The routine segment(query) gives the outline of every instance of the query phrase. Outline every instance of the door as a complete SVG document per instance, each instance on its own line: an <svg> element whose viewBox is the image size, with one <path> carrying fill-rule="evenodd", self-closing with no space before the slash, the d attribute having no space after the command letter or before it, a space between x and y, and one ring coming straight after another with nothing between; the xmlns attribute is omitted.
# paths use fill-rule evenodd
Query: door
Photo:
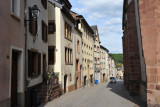
<svg viewBox="0 0 160 107"><path fill-rule="evenodd" d="M79 82L78 81L78 76L76 79L76 89L78 89Z"/></svg>
<svg viewBox="0 0 160 107"><path fill-rule="evenodd" d="M66 89L67 81L67 75L65 75L64 78L64 93L66 93Z"/></svg>
<svg viewBox="0 0 160 107"><path fill-rule="evenodd" d="M46 68L47 64L46 59L46 55L43 55L43 81L45 81L46 75L45 77L46 73Z"/></svg>
<svg viewBox="0 0 160 107"><path fill-rule="evenodd" d="M81 88L83 86L82 77L82 64L80 67L80 82L81 86L80 84Z"/></svg>
<svg viewBox="0 0 160 107"><path fill-rule="evenodd" d="M18 68L18 53L16 52L12 52L12 64L11 79L11 107L13 107L17 106L17 74L18 70L17 72Z"/></svg>
<svg viewBox="0 0 160 107"><path fill-rule="evenodd" d="M93 75L90 75L90 83L94 82L93 81Z"/></svg>
<svg viewBox="0 0 160 107"><path fill-rule="evenodd" d="M103 74L103 81L105 81L105 74Z"/></svg>
<svg viewBox="0 0 160 107"><path fill-rule="evenodd" d="M86 75L84 78L84 86L86 86Z"/></svg>

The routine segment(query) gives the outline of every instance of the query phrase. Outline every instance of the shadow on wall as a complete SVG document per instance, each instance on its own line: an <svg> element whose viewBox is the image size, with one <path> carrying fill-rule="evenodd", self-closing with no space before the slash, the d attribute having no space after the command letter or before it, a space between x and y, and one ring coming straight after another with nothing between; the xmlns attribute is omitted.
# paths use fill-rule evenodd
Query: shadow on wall
<svg viewBox="0 0 160 107"><path fill-rule="evenodd" d="M142 101L139 96L133 96L131 97L125 88L122 80L118 81L115 82L117 83L109 83L106 88L110 88L110 92L111 91L120 96L138 105L141 107L146 107L146 106L145 102Z"/></svg>

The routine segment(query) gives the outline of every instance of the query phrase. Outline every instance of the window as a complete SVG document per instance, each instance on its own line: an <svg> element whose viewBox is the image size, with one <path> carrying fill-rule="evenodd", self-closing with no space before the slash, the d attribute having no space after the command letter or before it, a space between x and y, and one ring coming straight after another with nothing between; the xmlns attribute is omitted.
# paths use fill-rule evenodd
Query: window
<svg viewBox="0 0 160 107"><path fill-rule="evenodd" d="M95 65L97 62L97 58L94 58Z"/></svg>
<svg viewBox="0 0 160 107"><path fill-rule="evenodd" d="M72 49L66 48L65 49L65 63L68 64L72 64L73 62L73 58Z"/></svg>
<svg viewBox="0 0 160 107"><path fill-rule="evenodd" d="M47 26L43 20L42 22L42 39L45 43L46 42L48 41L47 34L48 34L47 31Z"/></svg>
<svg viewBox="0 0 160 107"><path fill-rule="evenodd" d="M47 0L41 0L42 5L46 10L47 8Z"/></svg>
<svg viewBox="0 0 160 107"><path fill-rule="evenodd" d="M97 51L96 46L95 44L94 46L94 50Z"/></svg>
<svg viewBox="0 0 160 107"><path fill-rule="evenodd" d="M11 12L17 16L20 16L20 0L11 0L12 5L11 6Z"/></svg>
<svg viewBox="0 0 160 107"><path fill-rule="evenodd" d="M100 64L100 61L98 57L98 62L96 63Z"/></svg>
<svg viewBox="0 0 160 107"><path fill-rule="evenodd" d="M28 50L28 77L34 78L38 76L39 74L40 76L41 70L41 54L37 52L33 52L30 50Z"/></svg>
<svg viewBox="0 0 160 107"><path fill-rule="evenodd" d="M65 37L70 40L72 40L72 27L68 24L65 22Z"/></svg>
<svg viewBox="0 0 160 107"><path fill-rule="evenodd" d="M54 20L50 20L48 24L48 33L50 34L54 34L55 30L55 21Z"/></svg>
<svg viewBox="0 0 160 107"><path fill-rule="evenodd" d="M77 52L80 53L80 44L78 40L77 43Z"/></svg>
<svg viewBox="0 0 160 107"><path fill-rule="evenodd" d="M79 71L79 60L77 58L76 63L76 71Z"/></svg>
<svg viewBox="0 0 160 107"><path fill-rule="evenodd" d="M34 18L32 14L30 8L29 10L29 20L30 18L29 25L29 32L34 36L36 36L37 32L37 19Z"/></svg>
<svg viewBox="0 0 160 107"><path fill-rule="evenodd" d="M97 47L97 48L98 53L100 48L98 47Z"/></svg>
<svg viewBox="0 0 160 107"><path fill-rule="evenodd" d="M54 65L56 61L56 57L55 46L49 46L48 49L48 64L50 65Z"/></svg>

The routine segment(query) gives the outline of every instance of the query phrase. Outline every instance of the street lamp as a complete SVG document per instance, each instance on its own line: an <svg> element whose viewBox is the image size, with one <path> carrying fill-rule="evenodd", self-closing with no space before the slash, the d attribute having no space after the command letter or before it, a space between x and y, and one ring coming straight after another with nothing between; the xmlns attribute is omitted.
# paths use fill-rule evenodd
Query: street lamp
<svg viewBox="0 0 160 107"><path fill-rule="evenodd" d="M40 10L39 10L37 5L33 5L35 6L32 6L30 10L32 15L34 18L35 19L39 18L40 14Z"/></svg>

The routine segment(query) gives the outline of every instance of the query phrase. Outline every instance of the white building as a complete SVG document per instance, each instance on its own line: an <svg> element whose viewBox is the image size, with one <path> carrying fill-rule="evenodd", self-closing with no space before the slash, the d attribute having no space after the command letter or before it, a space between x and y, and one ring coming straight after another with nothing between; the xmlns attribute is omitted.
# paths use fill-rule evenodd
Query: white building
<svg viewBox="0 0 160 107"><path fill-rule="evenodd" d="M100 61L101 65L100 76L101 80L100 78L101 82L104 82L108 80L109 78L109 64L108 59L109 55L108 51L109 53L108 49L107 49L101 45L100 48Z"/></svg>
<svg viewBox="0 0 160 107"><path fill-rule="evenodd" d="M71 91L75 89L75 79L76 61L75 56L76 52L75 47L76 49L75 40L75 30L74 32L75 26L75 21L70 13L71 5L69 1L67 0L59 0L57 1L53 0L49 0L49 9L48 14L49 14L48 18L50 27L52 28L52 26L55 27L55 31L49 31L49 71L53 69L55 71L53 72L59 73L59 82L61 85L62 91L63 93Z"/></svg>

